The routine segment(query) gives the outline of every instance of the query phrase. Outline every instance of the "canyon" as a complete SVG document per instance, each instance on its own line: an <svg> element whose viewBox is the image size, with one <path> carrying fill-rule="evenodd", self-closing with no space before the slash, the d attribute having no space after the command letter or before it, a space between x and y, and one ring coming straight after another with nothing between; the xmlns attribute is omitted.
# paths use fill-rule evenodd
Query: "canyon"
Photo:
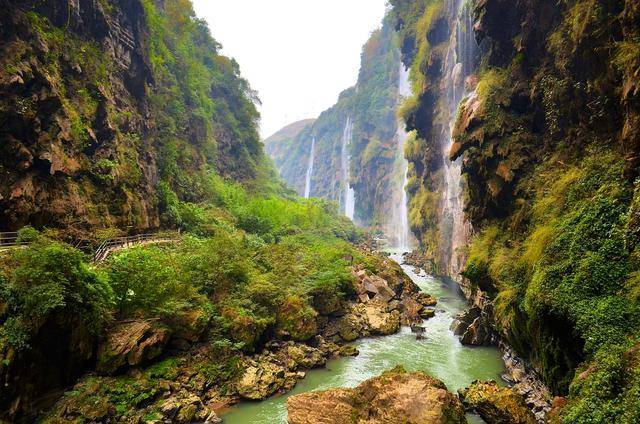
<svg viewBox="0 0 640 424"><path fill-rule="evenodd" d="M0 390L0 420L12 422L340 423L344 422L631 423L639 422L640 359L640 3L636 0L390 0L383 20L362 47L357 81L339 94L336 103L316 117L292 123L261 142L259 132L259 100L234 59L227 56L188 0L0 0L6 12L0 16ZM117 240L153 240L149 243L126 243ZM102 257L104 246L119 246Z"/></svg>

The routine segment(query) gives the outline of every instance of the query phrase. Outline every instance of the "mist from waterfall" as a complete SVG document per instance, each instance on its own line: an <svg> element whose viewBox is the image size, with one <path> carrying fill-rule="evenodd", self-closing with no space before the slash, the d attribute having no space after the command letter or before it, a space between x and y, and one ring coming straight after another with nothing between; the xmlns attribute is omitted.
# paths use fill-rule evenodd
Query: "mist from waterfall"
<svg viewBox="0 0 640 424"><path fill-rule="evenodd" d="M343 204L345 216L353 220L355 209L355 193L350 184L350 156L348 149L352 139L353 127L351 117L347 117L342 137L341 160L341 178L343 190Z"/></svg>
<svg viewBox="0 0 640 424"><path fill-rule="evenodd" d="M405 130L405 124L400 118L397 123L396 138L397 146L395 170L397 174L395 180L397 182L394 188L392 202L391 219L387 226L389 234L392 243L396 248L407 251L412 249L413 239L410 230L408 216L408 199L406 190L406 186L408 181L408 162L404 155L405 146L408 136ZM400 61L398 76L398 105L406 98L411 95L411 88L409 82L409 72Z"/></svg>
<svg viewBox="0 0 640 424"><path fill-rule="evenodd" d="M443 72L443 91L442 96L445 107L443 111L444 117L440 142L444 165L444 186L442 204L442 215L440 232L444 249L442 253L444 262L449 264L447 272L450 276L455 277L460 273L464 264L464 256L460 249L467 243L471 228L464 215L461 164L461 157L453 162L449 160L449 155L453 142L452 134L456 120L458 107L462 99L469 94L469 89L465 85L467 77L471 76L475 70L475 59L477 52L477 47L473 32L473 20L472 11L467 1L463 0L448 0L448 12L452 19L452 30L446 55Z"/></svg>
<svg viewBox="0 0 640 424"><path fill-rule="evenodd" d="M310 197L311 182L311 178L313 174L313 167L315 152L315 136L312 140L311 147L307 169L306 174L305 186L304 195L305 199Z"/></svg>

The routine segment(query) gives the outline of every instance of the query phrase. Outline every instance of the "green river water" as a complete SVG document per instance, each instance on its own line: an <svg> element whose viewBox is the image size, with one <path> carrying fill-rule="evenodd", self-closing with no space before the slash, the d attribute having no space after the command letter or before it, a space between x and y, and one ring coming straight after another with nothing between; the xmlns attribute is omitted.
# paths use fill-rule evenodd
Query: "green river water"
<svg viewBox="0 0 640 424"><path fill-rule="evenodd" d="M364 381L398 365L403 365L408 371L421 370L443 381L451 392L466 386L476 379L493 379L501 383L500 375L505 371L499 350L494 347L471 347L462 345L450 329L453 317L465 308L466 303L455 287L425 274L416 274L410 266L402 265L403 269L422 290L437 297L436 316L422 323L426 330L424 340L417 340L408 327L403 327L401 331L394 335L361 339L353 343L360 351L359 356L352 358L341 358L329 361L325 368L306 371L306 377L289 393L258 402L242 402L221 415L225 424L257 424L286 423L286 400L288 396L309 391L321 390L336 387L353 387ZM468 415L469 422L483 422L479 417ZM394 260L402 262L401 253L391 253Z"/></svg>

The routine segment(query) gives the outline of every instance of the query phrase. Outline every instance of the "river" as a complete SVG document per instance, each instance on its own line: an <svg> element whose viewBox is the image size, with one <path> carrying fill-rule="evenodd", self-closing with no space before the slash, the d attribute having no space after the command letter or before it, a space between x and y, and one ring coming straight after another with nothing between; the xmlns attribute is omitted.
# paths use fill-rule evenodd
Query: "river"
<svg viewBox="0 0 640 424"><path fill-rule="evenodd" d="M422 290L439 298L435 317L424 321L425 339L417 340L408 327L403 327L399 333L389 336L365 338L353 343L360 351L359 356L352 358L341 358L329 361L325 368L308 371L306 377L289 393L258 402L242 402L222 415L225 424L259 424L286 423L286 400L288 396L304 392L339 387L353 387L364 381L400 364L410 371L421 370L443 381L451 392L468 385L475 379L493 379L502 384L500 376L505 371L499 350L494 347L471 347L462 345L454 334L449 329L454 316L465 308L466 302L455 286L446 284L440 280L422 273L417 275L411 266L402 264L403 269ZM470 423L483 422L480 418L469 414L468 419ZM391 257L401 264L402 258L401 253L395 252Z"/></svg>

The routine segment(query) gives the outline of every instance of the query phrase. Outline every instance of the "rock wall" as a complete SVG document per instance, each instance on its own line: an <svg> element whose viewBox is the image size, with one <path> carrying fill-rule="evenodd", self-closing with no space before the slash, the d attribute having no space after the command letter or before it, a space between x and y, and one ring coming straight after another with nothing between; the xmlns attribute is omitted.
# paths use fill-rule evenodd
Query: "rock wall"
<svg viewBox="0 0 640 424"><path fill-rule="evenodd" d="M374 31L362 50L360 70L356 86L343 91L335 105L322 113L313 123L283 143L277 135L265 140L266 149L274 160L276 167L289 186L302 195L312 139L316 140L314 171L311 180L310 195L336 201L344 212L344 194L346 189L341 162L343 139L348 118L352 123L352 136L348 143L350 186L355 190L355 220L366 226L382 226L390 221L390 212L394 189L403 180L396 170L397 146L396 132L397 128L396 110L398 102L399 52L396 46L397 42L391 19L386 17L381 29Z"/></svg>
<svg viewBox="0 0 640 424"><path fill-rule="evenodd" d="M217 46L210 36L202 45L203 52L194 61L204 68L193 70L179 64L185 53L166 36L168 31L182 31L185 38L209 34L203 23L187 30L166 24L181 14L188 19L194 16L192 11L172 1L154 3L150 0L79 0L15 1L3 0L2 6L5 11L0 18L0 222L0 230L15 230L26 224L63 228L71 235L79 237L90 229L111 227L139 231L162 226L163 204L156 195L158 184L164 181L183 199L192 200L200 194L199 190L185 190L186 186L201 177L208 165L230 178L242 180L251 179L262 156L255 125L256 113L249 98L252 94L238 75L236 63L216 53ZM211 75L212 79L189 91L180 89L197 74ZM231 128L229 116L249 123L240 128Z"/></svg>
<svg viewBox="0 0 640 424"><path fill-rule="evenodd" d="M629 352L638 336L637 268L637 182L638 170L637 122L640 65L638 23L640 6L636 0L603 1L478 0L466 3L473 13L473 28L479 51L478 71L465 81L471 93L461 101L453 132L455 142L444 161L461 161L464 178L465 213L476 232L464 252L468 259L462 272L461 285L478 315L490 317L497 334L506 340L556 394L568 395L551 415L566 422L582 422L582 416L596 410L591 420L637 420L630 393L639 384L635 378L604 389L597 383L614 375L633 373L619 352ZM440 88L443 80L444 44L451 26L447 13L453 2L435 0L423 2L392 0L402 41L403 60L411 65L416 97L406 107L407 126L416 129L418 137L407 152L414 169L412 220L427 258L438 258L440 221L431 211L438 210L442 168L434 135L439 129Z"/></svg>

